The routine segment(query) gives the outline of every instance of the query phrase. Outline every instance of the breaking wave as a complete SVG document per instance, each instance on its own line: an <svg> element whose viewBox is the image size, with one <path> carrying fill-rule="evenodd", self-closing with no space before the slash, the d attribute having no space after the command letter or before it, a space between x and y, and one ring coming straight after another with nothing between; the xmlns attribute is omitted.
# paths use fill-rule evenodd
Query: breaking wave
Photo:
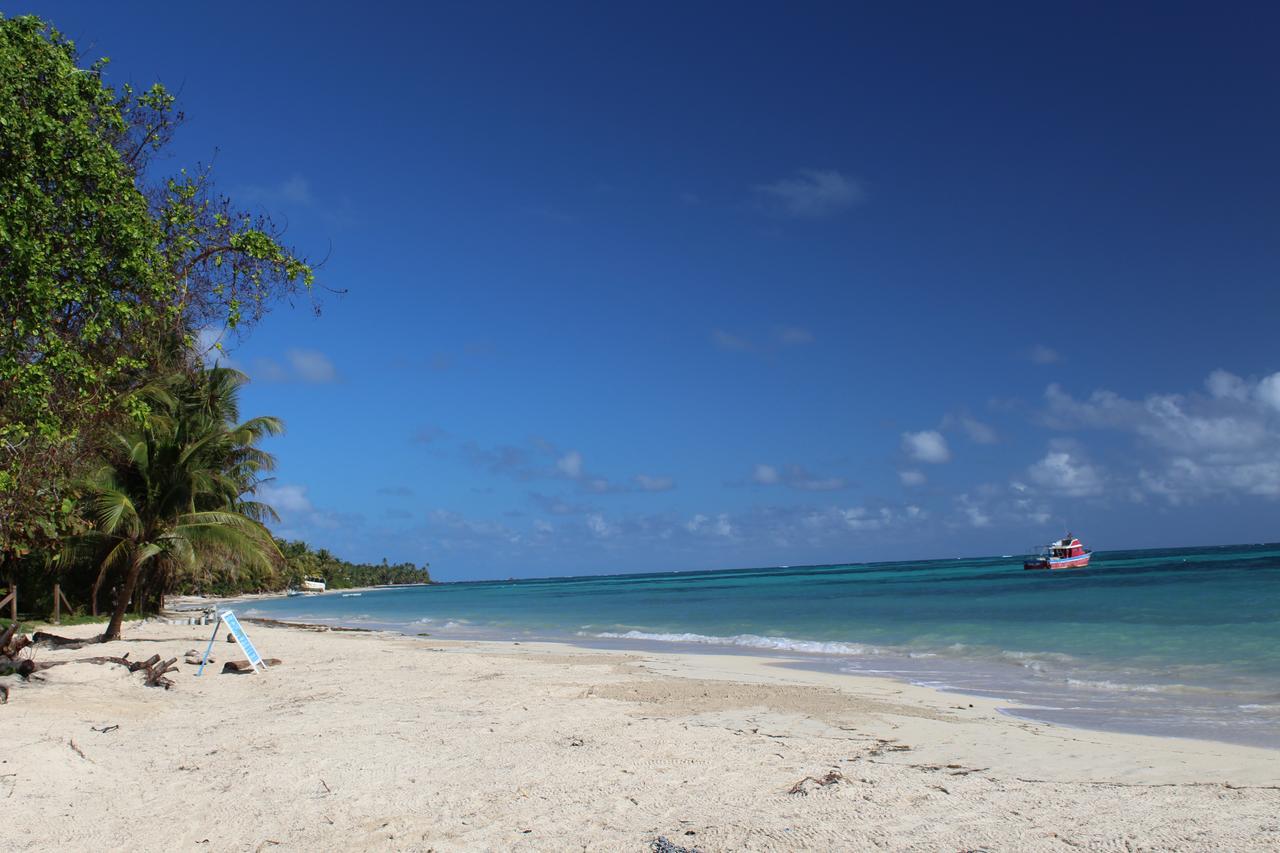
<svg viewBox="0 0 1280 853"><path fill-rule="evenodd" d="M662 642L729 646L810 654L845 655L859 655L878 654L879 650L873 647L851 643L799 640L783 637L744 634L729 636L712 636L693 633L655 633L632 630L625 632L602 632L589 635L598 638L640 640Z"/></svg>

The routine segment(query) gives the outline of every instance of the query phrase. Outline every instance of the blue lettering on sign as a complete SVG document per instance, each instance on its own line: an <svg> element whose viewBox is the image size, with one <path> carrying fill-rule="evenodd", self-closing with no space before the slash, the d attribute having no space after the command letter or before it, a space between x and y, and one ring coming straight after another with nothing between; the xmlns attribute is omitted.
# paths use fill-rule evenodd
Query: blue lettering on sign
<svg viewBox="0 0 1280 853"><path fill-rule="evenodd" d="M259 666L267 668L265 663L245 632L234 612L227 611L220 614L221 618L241 648L249 662L255 669Z"/></svg>

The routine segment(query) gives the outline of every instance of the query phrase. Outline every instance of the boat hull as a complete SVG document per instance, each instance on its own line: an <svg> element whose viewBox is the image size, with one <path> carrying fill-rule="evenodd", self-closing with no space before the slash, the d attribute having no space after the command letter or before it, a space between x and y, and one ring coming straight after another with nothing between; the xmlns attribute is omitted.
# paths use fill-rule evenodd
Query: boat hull
<svg viewBox="0 0 1280 853"><path fill-rule="evenodd" d="M1087 567L1090 561L1091 553L1087 553L1081 556L1064 558L1045 558L1033 560L1024 561L1024 570L1055 570Z"/></svg>

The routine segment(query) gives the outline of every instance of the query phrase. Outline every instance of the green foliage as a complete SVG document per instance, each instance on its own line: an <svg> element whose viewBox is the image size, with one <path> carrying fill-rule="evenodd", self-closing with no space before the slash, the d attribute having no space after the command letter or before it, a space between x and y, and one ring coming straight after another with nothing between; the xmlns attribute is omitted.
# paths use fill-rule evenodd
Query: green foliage
<svg viewBox="0 0 1280 853"><path fill-rule="evenodd" d="M87 509L95 528L77 539L78 551L98 555L99 572L91 594L94 598L107 580L119 580L115 612L104 637L117 637L121 618L132 597L157 600L181 578L199 571L206 553L226 558L230 564L268 572L285 561L259 518L267 509L251 500L262 474L273 467L274 459L255 445L264 437L282 432L282 425L275 418L255 418L238 424L238 392L247 377L227 368L214 368L194 375L181 374L150 389L150 414L140 426L111 432L110 461L96 472L87 488Z"/></svg>
<svg viewBox="0 0 1280 853"><path fill-rule="evenodd" d="M277 540L277 544L285 558L286 564L284 585L298 588L305 577L322 578L329 589L346 589L356 587L392 584L431 583L428 566L418 567L411 563L389 564L384 560L381 564L356 564L337 558L325 549L312 550L305 542Z"/></svg>
<svg viewBox="0 0 1280 853"><path fill-rule="evenodd" d="M78 68L75 45L36 17L0 18L0 566L55 544L83 527L74 483L98 456L106 437L126 418L137 424L147 420L149 398L138 390L192 361L193 331L210 326L240 329L257 320L276 302L312 288L314 270L281 243L270 219L237 212L229 200L214 193L208 168L147 184L150 158L166 146L184 119L172 94L159 84L138 91L128 84L116 90L101 81L106 60Z"/></svg>
<svg viewBox="0 0 1280 853"><path fill-rule="evenodd" d="M126 125L112 92L100 84L97 70L76 68L74 45L33 18L0 19L0 557L24 554L34 544L52 541L75 525L62 508L71 495L57 469L73 463L89 429L121 388L128 386L156 360L154 328L174 323L178 315L161 262L160 233L134 175L111 142L125 133Z"/></svg>

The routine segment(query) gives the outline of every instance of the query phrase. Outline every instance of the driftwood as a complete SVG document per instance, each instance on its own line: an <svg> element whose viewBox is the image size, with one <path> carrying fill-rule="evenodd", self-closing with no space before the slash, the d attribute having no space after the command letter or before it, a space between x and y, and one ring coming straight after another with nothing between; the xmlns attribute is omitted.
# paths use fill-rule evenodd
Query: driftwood
<svg viewBox="0 0 1280 853"><path fill-rule="evenodd" d="M44 669L46 665L38 664L33 660L29 658L21 658L14 660L4 658L0 658L0 676L16 674L25 680L33 673L40 669Z"/></svg>
<svg viewBox="0 0 1280 853"><path fill-rule="evenodd" d="M253 672L254 668L248 660L232 660L224 663L222 672L240 674ZM282 661L276 658L268 658L262 660L269 668L281 665Z"/></svg>
<svg viewBox="0 0 1280 853"><path fill-rule="evenodd" d="M792 786L788 793L794 795L798 794L808 796L808 791L805 787L806 783L811 782L816 783L817 786L824 787L838 783L843 780L843 776L838 770L832 770L823 777L819 778L811 776L806 776Z"/></svg>
<svg viewBox="0 0 1280 853"><path fill-rule="evenodd" d="M103 656L54 662L45 665L45 667L74 663L113 664L123 666L131 672L144 672L145 676L144 683L148 686L170 688L173 684L172 680L166 677L168 673L177 671L176 658L162 661L159 655L154 655L143 661L130 661L127 654L121 657Z"/></svg>
<svg viewBox="0 0 1280 853"><path fill-rule="evenodd" d="M29 656L30 652L25 656L20 653L31 645L31 640L23 634L19 633L20 624L16 622L0 633L0 675L16 674L25 680L40 667ZM7 702L7 689L5 698Z"/></svg>
<svg viewBox="0 0 1280 853"><path fill-rule="evenodd" d="M32 640L19 632L20 624L15 622L0 634L0 658L16 659L20 651L32 643Z"/></svg>
<svg viewBox="0 0 1280 853"><path fill-rule="evenodd" d="M64 649L79 649L89 645L98 645L101 641L96 637L89 639L79 639L67 638L41 631L36 631L31 638L31 643L35 645L43 645L55 650Z"/></svg>

